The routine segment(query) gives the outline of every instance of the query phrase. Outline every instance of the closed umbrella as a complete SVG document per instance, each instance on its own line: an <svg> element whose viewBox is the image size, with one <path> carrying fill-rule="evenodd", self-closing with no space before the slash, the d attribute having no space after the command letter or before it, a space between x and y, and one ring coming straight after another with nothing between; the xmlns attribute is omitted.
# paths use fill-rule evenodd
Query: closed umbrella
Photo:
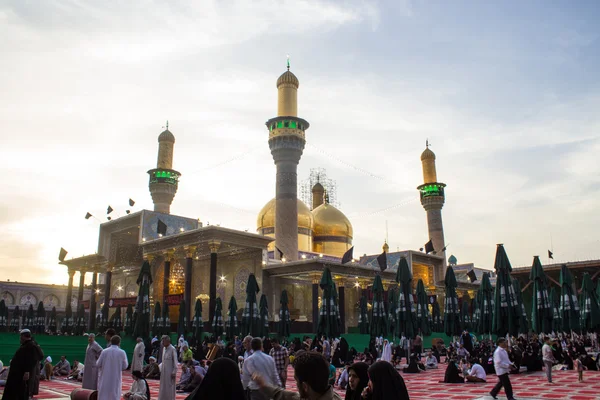
<svg viewBox="0 0 600 400"><path fill-rule="evenodd" d="M525 334L529 334L529 323L522 297L521 285L517 279L513 279L512 281L515 294L516 298L521 310L520 312L519 325L519 333Z"/></svg>
<svg viewBox="0 0 600 400"><path fill-rule="evenodd" d="M73 322L72 307L70 302L68 302L66 306L65 313L65 317L62 324L61 329L61 331L69 335L72 333L74 323Z"/></svg>
<svg viewBox="0 0 600 400"><path fill-rule="evenodd" d="M202 343L203 330L202 307L202 303L200 299L196 299L194 311L194 317L192 323L193 333L196 343Z"/></svg>
<svg viewBox="0 0 600 400"><path fill-rule="evenodd" d="M475 295L471 304L473 314L472 315L471 328L473 332L475 332L479 333L479 326L480 322L481 312L479 301L479 289L475 294Z"/></svg>
<svg viewBox="0 0 600 400"><path fill-rule="evenodd" d="M214 336L219 336L223 334L224 330L223 318L222 313L222 302L220 297L217 297L215 304L215 311L213 316L212 327Z"/></svg>
<svg viewBox="0 0 600 400"><path fill-rule="evenodd" d="M179 315L177 331L178 333L178 337L182 336L183 334L185 338L187 327L187 322L188 320L186 314L186 307L185 300L181 300L179 307Z"/></svg>
<svg viewBox="0 0 600 400"><path fill-rule="evenodd" d="M385 306L383 295L384 290L380 274L376 275L372 289L373 297L371 313L371 337L387 336L387 322Z"/></svg>
<svg viewBox="0 0 600 400"><path fill-rule="evenodd" d="M52 307L52 308L48 322L48 328L51 333L55 334L57 330L57 316L56 307Z"/></svg>
<svg viewBox="0 0 600 400"><path fill-rule="evenodd" d="M8 327L7 308L4 299L0 300L0 332L4 332L6 331Z"/></svg>
<svg viewBox="0 0 600 400"><path fill-rule="evenodd" d="M486 272L483 274L481 284L478 293L479 311L480 309L479 322L477 328L477 332L481 335L490 334L491 336L492 332L494 305L494 299L493 295L494 291L490 281L490 274Z"/></svg>
<svg viewBox="0 0 600 400"><path fill-rule="evenodd" d="M242 335L249 335L254 337L258 336L260 329L260 317L258 309L258 303L257 294L260 290L258 283L254 274L250 274L248 280L246 288L246 300L244 309L242 315L242 320L241 324L242 330Z"/></svg>
<svg viewBox="0 0 600 400"><path fill-rule="evenodd" d="M158 336L162 334L162 315L160 302L156 301L154 309L154 314L152 328L152 335L154 336ZM136 327L137 325L137 320L136 322Z"/></svg>
<svg viewBox="0 0 600 400"><path fill-rule="evenodd" d="M494 298L494 310L492 322L492 331L498 335L504 337L507 333L511 336L517 336L519 329L519 320L521 316L521 309L516 297L510 274L512 270L510 263L503 245L499 244L497 249L494 267L496 271L496 284Z"/></svg>
<svg viewBox="0 0 600 400"><path fill-rule="evenodd" d="M117 333L122 331L123 326L122 319L122 310L120 305L116 306L116 310L111 319L111 325L115 330Z"/></svg>
<svg viewBox="0 0 600 400"><path fill-rule="evenodd" d="M562 331L562 323L560 309L560 304L556 292L556 288L552 287L549 294L549 298L552 309L552 317L553 315L551 331L555 333Z"/></svg>
<svg viewBox="0 0 600 400"><path fill-rule="evenodd" d="M40 334L45 332L45 327L46 313L44 307L43 301L39 301L36 316L36 331L39 335Z"/></svg>
<svg viewBox="0 0 600 400"><path fill-rule="evenodd" d="M20 331L19 330L20 322L20 311L19 306L16 306L13 311L12 317L10 323L10 330L14 332Z"/></svg>
<svg viewBox="0 0 600 400"><path fill-rule="evenodd" d="M428 298L422 279L419 279L417 283L416 295L417 299L416 304L416 325L418 330L422 336L431 336L431 317L429 311L428 302Z"/></svg>
<svg viewBox="0 0 600 400"><path fill-rule="evenodd" d="M30 304L27 311L26 316L26 320L25 327L31 330L29 331L35 332L36 325L36 321L34 309L32 304Z"/></svg>
<svg viewBox="0 0 600 400"><path fill-rule="evenodd" d="M449 337L459 336L461 333L460 312L458 304L458 299L456 291L457 283L454 271L452 267L448 267L446 270L445 281L444 318L444 331Z"/></svg>
<svg viewBox="0 0 600 400"><path fill-rule="evenodd" d="M268 337L269 333L268 305L266 294L262 294L259 303L260 323L261 331L259 337Z"/></svg>
<svg viewBox="0 0 600 400"><path fill-rule="evenodd" d="M282 338L286 338L290 336L291 324L291 320L288 303L289 301L287 291L283 290L281 294L280 303L279 319L278 330L278 335Z"/></svg>
<svg viewBox="0 0 600 400"><path fill-rule="evenodd" d="M150 336L150 298L149 293L152 282L151 269L150 263L146 260L143 264L137 279L136 282L138 285L138 293L134 312L135 314L135 323L133 329L133 336L145 339Z"/></svg>
<svg viewBox="0 0 600 400"><path fill-rule="evenodd" d="M237 317L237 309L238 309L236 300L234 296L231 296L228 308L226 326L226 335L231 342L239 333L239 329Z"/></svg>
<svg viewBox="0 0 600 400"><path fill-rule="evenodd" d="M534 256L533 262L529 278L533 283L532 309L531 312L531 327L533 332L538 333L550 333L552 330L553 306L550 301L548 291L548 281L540 261L539 256Z"/></svg>
<svg viewBox="0 0 600 400"><path fill-rule="evenodd" d="M397 295L398 291L392 287L388 289L388 304L387 311L388 331L389 335L393 337L397 336L396 329L397 322L396 321L396 311L398 307Z"/></svg>
<svg viewBox="0 0 600 400"><path fill-rule="evenodd" d="M334 338L339 336L339 315L335 298L335 286L333 282L330 270L326 267L323 272L320 282L320 287L323 291L319 319L317 329L317 333L319 336L323 335L328 338Z"/></svg>
<svg viewBox="0 0 600 400"><path fill-rule="evenodd" d="M559 311L561 318L563 332L578 331L580 327L579 324L580 312L577 297L573 290L573 281L571 273L565 264L561 266L560 276L561 294Z"/></svg>
<svg viewBox="0 0 600 400"><path fill-rule="evenodd" d="M98 329L100 332L104 332L108 327L108 323L109 307L107 299L106 298L101 309L101 317L98 322L97 325L98 325Z"/></svg>
<svg viewBox="0 0 600 400"><path fill-rule="evenodd" d="M169 306L167 302L165 300L163 307L162 328L162 334L165 335L169 335L171 331L171 323L169 313Z"/></svg>
<svg viewBox="0 0 600 400"><path fill-rule="evenodd" d="M368 312L368 305L366 296L362 295L360 299L359 308L359 312L358 325L360 334L369 334L370 330Z"/></svg>
<svg viewBox="0 0 600 400"><path fill-rule="evenodd" d="M401 257L398 265L395 279L399 286L398 306L396 310L397 326L396 333L397 331L398 336L404 335L409 340L414 338L417 334L416 319L416 310L412 288L412 280L413 278L407 261L405 257Z"/></svg>
<svg viewBox="0 0 600 400"><path fill-rule="evenodd" d="M133 307L130 303L127 307L125 316L124 329L125 333L129 336L132 335L134 327L134 322ZM148 307L149 309L149 304ZM148 320L149 322L149 317Z"/></svg>
<svg viewBox="0 0 600 400"><path fill-rule="evenodd" d="M443 321L441 315L441 310L438 301L435 301L432 306L432 328L434 332L440 332L440 333L444 331Z"/></svg>
<svg viewBox="0 0 600 400"><path fill-rule="evenodd" d="M79 304L76 319L75 334L78 335L82 335L85 331L87 325L85 317L85 309L83 304Z"/></svg>
<svg viewBox="0 0 600 400"><path fill-rule="evenodd" d="M584 272L583 277L580 299L580 327L582 332L597 332L600 328L600 310L597 297L595 292L593 283L589 274Z"/></svg>
<svg viewBox="0 0 600 400"><path fill-rule="evenodd" d="M472 322L470 306L471 300L469 294L465 293L462 298L461 310L460 314L461 324L463 329L468 331L472 329L471 326L471 322Z"/></svg>

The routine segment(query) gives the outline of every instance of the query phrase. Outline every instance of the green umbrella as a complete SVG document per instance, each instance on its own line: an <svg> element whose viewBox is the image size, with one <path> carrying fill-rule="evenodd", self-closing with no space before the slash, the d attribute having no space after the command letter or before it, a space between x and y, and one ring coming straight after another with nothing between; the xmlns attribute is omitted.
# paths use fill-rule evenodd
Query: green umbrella
<svg viewBox="0 0 600 400"><path fill-rule="evenodd" d="M187 321L188 320L186 314L186 305L185 300L182 299L180 303L179 310L179 315L177 331L179 336L183 335L185 337L186 333Z"/></svg>
<svg viewBox="0 0 600 400"><path fill-rule="evenodd" d="M268 305L266 294L262 294L259 302L260 324L261 328L260 337L268 337L269 333Z"/></svg>
<svg viewBox="0 0 600 400"><path fill-rule="evenodd" d="M519 329L519 320L521 316L521 308L517 300L510 275L512 268L503 245L499 244L497 249L494 267L497 275L494 299L494 311L492 321L492 332L501 337L508 335L512 336L517 336Z"/></svg>
<svg viewBox="0 0 600 400"><path fill-rule="evenodd" d="M456 291L457 283L453 268L448 266L446 270L445 281L444 318L444 331L446 335L452 337L461 335L460 313Z"/></svg>
<svg viewBox="0 0 600 400"><path fill-rule="evenodd" d="M360 299L358 325L360 334L366 334L370 333L369 321L368 314L368 305L366 296L362 295Z"/></svg>
<svg viewBox="0 0 600 400"><path fill-rule="evenodd" d="M108 328L108 320L109 308L108 301L106 298L105 300L101 310L101 317L97 323L98 329L98 331L103 332Z"/></svg>
<svg viewBox="0 0 600 400"><path fill-rule="evenodd" d="M371 313L371 337L387 336L387 325L385 305L383 296L384 290L380 274L376 275L372 289L373 295L373 303Z"/></svg>
<svg viewBox="0 0 600 400"><path fill-rule="evenodd" d="M80 335L83 335L87 327L87 323L86 318L85 309L83 304L79 304L77 316L77 324L76 328L78 333L76 334Z"/></svg>
<svg viewBox="0 0 600 400"><path fill-rule="evenodd" d="M471 300L469 294L465 293L462 298L462 302L461 306L460 317L462 328L464 330L470 330L473 328L471 327L472 319L470 313L470 306Z"/></svg>
<svg viewBox="0 0 600 400"><path fill-rule="evenodd" d="M124 329L126 335L131 336L133 332L134 326L134 320L133 307L130 303L127 307L125 316Z"/></svg>
<svg viewBox="0 0 600 400"><path fill-rule="evenodd" d="M154 314L152 328L152 335L154 336L158 336L162 334L162 315L160 302L156 301L154 309Z"/></svg>
<svg viewBox="0 0 600 400"><path fill-rule="evenodd" d="M46 313L44 307L43 301L39 301L36 316L36 333L41 334L45 332Z"/></svg>
<svg viewBox="0 0 600 400"><path fill-rule="evenodd" d="M490 273L484 272L482 277L481 284L478 293L479 318L479 322L476 330L479 334L483 335L487 334L491 335L492 331L494 306L495 305L493 296L494 290L490 282Z"/></svg>
<svg viewBox="0 0 600 400"><path fill-rule="evenodd" d="M444 331L443 320L442 320L440 307L438 301L435 301L432 306L432 328L433 332L442 332Z"/></svg>
<svg viewBox="0 0 600 400"><path fill-rule="evenodd" d="M290 336L291 324L291 318L289 310L288 301L289 303L287 291L283 290L281 294L280 305L279 318L278 331L278 335L282 338L286 338Z"/></svg>
<svg viewBox="0 0 600 400"><path fill-rule="evenodd" d="M397 305L396 313L397 325L396 332L398 336L402 335L409 339L413 339L417 333L416 318L416 312L412 288L412 275L407 261L405 257L401 257L398 265L395 279L399 286L398 307Z"/></svg>
<svg viewBox="0 0 600 400"><path fill-rule="evenodd" d="M121 332L123 327L122 320L122 310L120 305L118 305L115 312L112 316L109 325L113 328L114 328L117 333Z"/></svg>
<svg viewBox="0 0 600 400"><path fill-rule="evenodd" d="M524 304L523 303L522 292L520 283L517 279L513 279L512 282L516 298L521 310L520 312L519 325L519 333L525 334L529 333L529 323Z"/></svg>
<svg viewBox="0 0 600 400"><path fill-rule="evenodd" d="M226 326L226 335L229 341L233 341L235 336L239 335L239 329L237 317L237 310L238 308L236 300L234 296L231 297L228 308Z"/></svg>
<svg viewBox="0 0 600 400"><path fill-rule="evenodd" d="M600 302L600 279L597 280L596 289L596 296L599 300Z"/></svg>
<svg viewBox="0 0 600 400"><path fill-rule="evenodd" d="M32 304L30 304L27 311L26 316L25 328L30 329L30 331L35 332L36 321L34 309Z"/></svg>
<svg viewBox="0 0 600 400"><path fill-rule="evenodd" d="M0 332L4 332L7 330L8 324L8 318L6 317L7 309L4 299L0 300Z"/></svg>
<svg viewBox="0 0 600 400"><path fill-rule="evenodd" d="M249 335L254 337L258 336L261 328L260 325L260 317L258 308L257 295L260 290L258 283L254 274L250 274L248 280L246 288L246 300L244 309L242 315L242 320L241 324L242 330L242 335Z"/></svg>
<svg viewBox="0 0 600 400"><path fill-rule="evenodd" d="M196 299L195 307L194 312L194 317L192 323L193 333L196 343L198 344L202 342L203 330L202 307L202 303L200 299Z"/></svg>
<svg viewBox="0 0 600 400"><path fill-rule="evenodd" d="M216 301L215 310L213 317L212 326L214 336L221 336L224 331L223 319L222 312L222 302L220 297L217 297Z"/></svg>
<svg viewBox="0 0 600 400"><path fill-rule="evenodd" d="M328 338L334 338L339 336L339 315L336 302L335 286L333 282L330 270L326 267L323 272L320 282L320 288L323 290L321 306L317 330L318 336L323 335Z"/></svg>
<svg viewBox="0 0 600 400"><path fill-rule="evenodd" d="M20 311L19 306L16 306L13 311L13 312L10 324L10 330L14 332L20 331L19 330Z"/></svg>
<svg viewBox="0 0 600 400"><path fill-rule="evenodd" d="M165 300L163 307L162 329L162 334L165 335L169 335L171 332L171 324L169 312L169 306L167 302Z"/></svg>
<svg viewBox="0 0 600 400"><path fill-rule="evenodd" d="M573 290L573 281L571 273L565 264L561 266L560 276L561 294L559 312L561 316L562 326L562 332L578 331L580 327L579 324L580 312L577 297Z"/></svg>
<svg viewBox="0 0 600 400"><path fill-rule="evenodd" d="M388 331L390 336L395 337L397 334L395 330L397 325L396 318L396 310L398 307L397 290L392 287L388 289L388 306L387 311Z"/></svg>
<svg viewBox="0 0 600 400"><path fill-rule="evenodd" d="M581 312L580 317L580 327L583 332L596 332L600 327L600 310L597 297L595 292L593 283L589 274L584 272L583 277L580 299L580 308Z"/></svg>
<svg viewBox="0 0 600 400"><path fill-rule="evenodd" d="M151 272L151 268L150 263L146 260L143 264L137 279L136 282L139 286L134 313L135 313L135 323L133 329L133 336L137 338L138 337L145 339L150 336L150 314L151 310L150 305L150 286L153 282ZM159 316L160 314L160 307L159 309Z"/></svg>
<svg viewBox="0 0 600 400"><path fill-rule="evenodd" d="M556 291L554 287L552 287L549 294L549 299L552 309L552 316L553 316L551 328L552 332L558 332L562 331L562 323L560 309L560 305L557 296Z"/></svg>
<svg viewBox="0 0 600 400"><path fill-rule="evenodd" d="M548 295L547 279L540 261L539 256L534 256L533 262L529 278L533 283L532 309L531 314L531 328L534 333L550 333L552 329L553 308Z"/></svg>
<svg viewBox="0 0 600 400"><path fill-rule="evenodd" d="M416 304L416 326L422 337L423 336L431 336L431 317L429 311L428 302L428 298L422 279L419 279L417 283L416 295L417 299Z"/></svg>
<svg viewBox="0 0 600 400"><path fill-rule="evenodd" d="M56 307L53 307L50 313L50 316L48 322L48 328L51 333L55 334L57 329L57 316Z"/></svg>
<svg viewBox="0 0 600 400"><path fill-rule="evenodd" d="M479 332L479 327L481 316L481 311L479 301L479 289L475 294L475 295L471 303L472 313L471 328L473 332Z"/></svg>

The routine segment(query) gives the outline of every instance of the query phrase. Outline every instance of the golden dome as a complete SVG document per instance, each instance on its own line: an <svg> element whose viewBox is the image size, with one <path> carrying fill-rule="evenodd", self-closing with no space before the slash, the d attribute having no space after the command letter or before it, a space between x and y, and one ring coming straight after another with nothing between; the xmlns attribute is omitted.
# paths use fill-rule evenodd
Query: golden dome
<svg viewBox="0 0 600 400"><path fill-rule="evenodd" d="M353 235L353 230L352 225L347 217L342 212L332 205L325 202L315 209L314 209L312 213L314 217L314 236L330 236L343 237L352 239Z"/></svg>
<svg viewBox="0 0 600 400"><path fill-rule="evenodd" d="M173 143L175 142L175 138L173 134L167 129L161 133L158 138L158 142L163 142L165 141Z"/></svg>
<svg viewBox="0 0 600 400"><path fill-rule="evenodd" d="M270 228L275 226L276 203L276 199L274 198L263 207L259 213L257 221L257 230L259 231L265 228ZM313 216L309 208L299 199L297 199L298 215L298 227L308 229L312 231L313 227Z"/></svg>
<svg viewBox="0 0 600 400"><path fill-rule="evenodd" d="M280 85L285 84L290 84L294 85L297 89L299 86L299 81L297 77L291 72L288 70L285 72L278 78L276 85L278 89Z"/></svg>
<svg viewBox="0 0 600 400"><path fill-rule="evenodd" d="M421 161L428 160L428 159L435 160L436 158L436 157L433 151L430 150L428 146L423 152L421 156Z"/></svg>

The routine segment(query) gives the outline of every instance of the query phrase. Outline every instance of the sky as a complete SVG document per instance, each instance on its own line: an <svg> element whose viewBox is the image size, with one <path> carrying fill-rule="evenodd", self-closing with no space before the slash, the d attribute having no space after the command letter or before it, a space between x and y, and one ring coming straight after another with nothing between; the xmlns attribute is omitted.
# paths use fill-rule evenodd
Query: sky
<svg viewBox="0 0 600 400"><path fill-rule="evenodd" d="M183 173L171 212L236 229L255 231L257 213L275 194L275 168L268 147L265 121L277 114L276 78L285 71L286 55L290 54L291 68L300 81L298 115L311 123L298 172L300 181L307 178L311 168L323 168L336 183L340 207L353 223L355 255L379 253L387 233L391 250L419 249L428 239L426 219L416 188L422 181L420 155L428 138L437 157L438 180L447 184L443 217L448 254L483 268L493 268L496 243L503 243L513 266L531 265L533 254L547 263L546 251L552 248L557 262L600 258L599 212L600 178L600 80L600 4L596 1L394 1L238 0L97 2L72 0L22 1L0 0L0 122L0 164L5 178L0 203L0 279L58 284L67 282L66 268L57 264L58 249L65 247L73 257L97 252L99 220L82 218L88 211L104 222L109 203L117 215L124 215L129 197L137 201L133 210L153 209L146 171L156 166L157 138L167 121L176 138L174 168Z"/></svg>

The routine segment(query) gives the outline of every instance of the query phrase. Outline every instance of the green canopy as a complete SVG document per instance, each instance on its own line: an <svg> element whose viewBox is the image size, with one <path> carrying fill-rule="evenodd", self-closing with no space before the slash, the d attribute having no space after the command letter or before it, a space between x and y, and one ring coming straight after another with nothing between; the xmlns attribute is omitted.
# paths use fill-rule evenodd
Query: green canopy
<svg viewBox="0 0 600 400"><path fill-rule="evenodd" d="M399 286L398 307L397 305L396 314L397 323L396 334L399 336L404 336L409 340L414 338L417 333L416 309L412 289L412 281L413 277L405 257L401 257L398 265L395 279Z"/></svg>
<svg viewBox="0 0 600 400"><path fill-rule="evenodd" d="M241 335L249 335L256 338L259 334L261 329L260 324L260 316L258 308L257 294L260 290L258 283L254 274L250 274L248 280L246 288L246 300L244 309L242 314L241 329Z"/></svg>
<svg viewBox="0 0 600 400"><path fill-rule="evenodd" d="M583 332L597 332L600 328L600 310L597 297L595 292L593 283L589 274L584 272L583 277L580 299L580 327Z"/></svg>
<svg viewBox="0 0 600 400"><path fill-rule="evenodd" d="M494 290L490 282L490 274L486 271L482 276L481 284L478 293L479 321L476 330L480 335L492 334L493 317L494 307Z"/></svg>
<svg viewBox="0 0 600 400"><path fill-rule="evenodd" d="M580 327L579 325L580 313L577 297L573 290L573 281L571 273L566 265L561 266L560 276L561 294L559 311L562 323L562 332L579 331Z"/></svg>
<svg viewBox="0 0 600 400"><path fill-rule="evenodd" d="M20 311L19 306L16 306L13 311L12 317L10 323L10 330L14 332L18 332L19 331L20 321Z"/></svg>
<svg viewBox="0 0 600 400"><path fill-rule="evenodd" d="M32 304L30 304L27 311L26 316L25 328L30 329L30 331L35 332L36 324L35 312Z"/></svg>
<svg viewBox="0 0 600 400"><path fill-rule="evenodd" d="M43 301L38 302L38 306L36 314L36 318L35 329L36 333L41 334L45 332L46 318L46 314Z"/></svg>
<svg viewBox="0 0 600 400"><path fill-rule="evenodd" d="M291 324L291 318L289 310L288 302L289 302L287 291L283 290L281 294L280 303L279 319L278 330L278 334L280 338L286 338L290 336Z"/></svg>
<svg viewBox="0 0 600 400"><path fill-rule="evenodd" d="M549 298L548 291L548 282L538 255L534 257L529 279L533 282L533 290L531 316L531 328L534 333L550 333L552 330L552 324L553 312L552 305Z"/></svg>
<svg viewBox="0 0 600 400"><path fill-rule="evenodd" d="M52 308L48 322L48 328L51 333L55 334L57 330L57 316L56 307L52 307Z"/></svg>
<svg viewBox="0 0 600 400"><path fill-rule="evenodd" d="M359 307L359 311L358 324L360 334L369 334L370 332L368 313L368 304L366 296L363 294L360 299Z"/></svg>
<svg viewBox="0 0 600 400"><path fill-rule="evenodd" d="M168 303L165 301L163 305L162 329L162 334L167 335L171 334L171 323Z"/></svg>
<svg viewBox="0 0 600 400"><path fill-rule="evenodd" d="M396 324L397 326L396 317L396 311L398 307L397 290L391 286L388 290L388 305L387 310L388 334L393 337L397 336L396 330Z"/></svg>
<svg viewBox="0 0 600 400"><path fill-rule="evenodd" d="M384 298L384 290L380 274L376 275L372 289L373 297L373 301L371 313L371 337L387 336L387 322Z"/></svg>
<svg viewBox="0 0 600 400"><path fill-rule="evenodd" d="M551 330L556 333L562 331L562 323L560 309L560 304L557 296L555 287L552 287L549 294L549 299L552 309L552 317L553 315Z"/></svg>
<svg viewBox="0 0 600 400"><path fill-rule="evenodd" d="M222 301L220 297L217 297L215 303L215 311L213 317L212 326L214 336L220 336L224 333L224 328L222 312Z"/></svg>
<svg viewBox="0 0 600 400"><path fill-rule="evenodd" d="M204 326L203 327L202 310L202 304L201 300L197 297L194 309L194 315L192 323L193 335L196 343L202 343L203 330Z"/></svg>
<svg viewBox="0 0 600 400"><path fill-rule="evenodd" d="M521 315L521 307L518 303L510 275L512 268L503 245L499 244L497 249L494 267L496 271L496 283L494 299L494 311L492 321L492 332L497 334L500 338L507 335L517 336L519 332L519 322Z"/></svg>
<svg viewBox="0 0 600 400"><path fill-rule="evenodd" d="M139 286L138 291L138 295L136 299L135 311L135 324L133 328L133 333L134 337L140 337L144 339L148 338L150 335L150 301L149 296L150 286L153 282L151 274L151 270L150 263L146 260L143 264L137 279L136 282ZM160 318L160 306L159 304L158 314Z"/></svg>
<svg viewBox="0 0 600 400"><path fill-rule="evenodd" d="M127 307L125 316L124 329L126 335L131 336L133 332L134 326L134 322L133 307L130 303Z"/></svg>
<svg viewBox="0 0 600 400"><path fill-rule="evenodd" d="M237 302L234 296L231 296L230 301L228 307L227 315L227 319L225 322L226 332L226 336L229 341L233 341L235 336L239 335L239 327L237 317L237 311L238 309Z"/></svg>
<svg viewBox="0 0 600 400"><path fill-rule="evenodd" d="M462 302L460 310L460 318L462 329L469 331L472 329L472 320L470 306L471 300L469 294L465 293L462 298L461 302Z"/></svg>
<svg viewBox="0 0 600 400"><path fill-rule="evenodd" d="M152 328L152 335L157 337L161 335L162 335L162 330L163 326L162 321L162 315L160 302L157 301L155 304Z"/></svg>
<svg viewBox="0 0 600 400"><path fill-rule="evenodd" d="M429 311L428 303L428 298L422 279L419 279L417 283L416 295L417 299L416 304L416 327L421 336L430 336L432 327L431 326L431 317Z"/></svg>
<svg viewBox="0 0 600 400"><path fill-rule="evenodd" d="M432 328L433 332L444 332L444 327L442 318L441 314L441 310L438 301L435 301L432 306Z"/></svg>
<svg viewBox="0 0 600 400"><path fill-rule="evenodd" d="M446 335L452 337L461 335L460 312L458 302L458 297L456 292L457 282L453 268L450 265L446 270L445 281L444 279L445 287L444 312L444 331Z"/></svg>
<svg viewBox="0 0 600 400"><path fill-rule="evenodd" d="M260 326L261 328L260 337L268 337L269 333L269 327L268 304L266 294L262 294L259 302Z"/></svg>
<svg viewBox="0 0 600 400"><path fill-rule="evenodd" d="M77 310L75 329L75 335L83 335L86 329L87 323L86 324L85 314L85 310L84 305L80 303L78 307L78 312Z"/></svg>
<svg viewBox="0 0 600 400"><path fill-rule="evenodd" d="M177 328L178 336L184 335L184 338L187 332L187 327L188 319L186 315L186 304L184 299L182 299L179 305L178 327Z"/></svg>
<svg viewBox="0 0 600 400"><path fill-rule="evenodd" d="M323 272L320 282L320 287L323 291L319 319L317 329L317 333L319 336L323 335L328 338L335 338L339 336L340 332L339 317L339 313L336 302L336 293L330 270L326 267Z"/></svg>
<svg viewBox="0 0 600 400"><path fill-rule="evenodd" d="M528 318L523 301L521 286L517 279L512 279L512 283L516 298L521 310L520 313L519 324L519 333L525 334L529 333L529 322Z"/></svg>

